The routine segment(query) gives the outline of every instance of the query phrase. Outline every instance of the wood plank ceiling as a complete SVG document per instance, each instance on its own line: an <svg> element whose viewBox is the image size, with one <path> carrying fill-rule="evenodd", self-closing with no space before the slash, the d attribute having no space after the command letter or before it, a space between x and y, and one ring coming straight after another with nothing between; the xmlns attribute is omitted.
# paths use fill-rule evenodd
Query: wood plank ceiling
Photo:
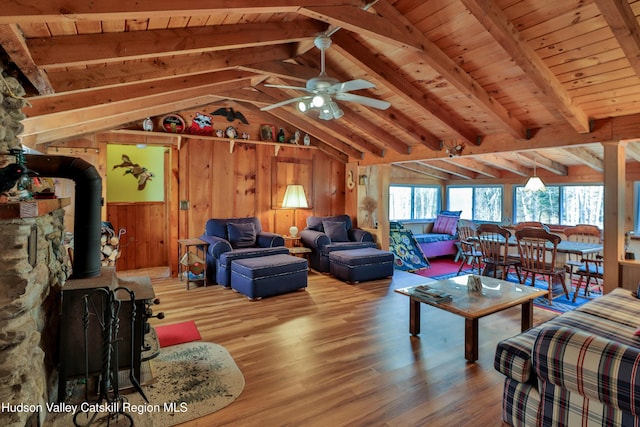
<svg viewBox="0 0 640 427"><path fill-rule="evenodd" d="M0 11L0 46L31 87L22 137L24 145L39 148L90 133L128 127L144 118L231 100L252 111L302 94L298 91L266 87L265 83L300 86L320 73L320 53L312 43L318 33L331 33L333 44L326 52L327 74L340 80L367 79L377 87L355 93L391 102L391 108L382 111L353 103L339 102L346 115L339 120L319 120L316 115L299 113L292 104L264 112L312 135L321 149L345 161L367 164L392 162L400 167L440 180L530 176L533 162L557 176L568 176L570 167L582 165L601 173L603 166L600 128L613 118L638 122L640 111L640 0L380 0L367 3L360 0L217 0L155 0L92 2L81 0L5 0ZM626 152L629 161L640 161L640 150L631 141ZM640 138L638 127L631 126L620 138ZM460 156L448 157L457 145L463 148Z"/></svg>

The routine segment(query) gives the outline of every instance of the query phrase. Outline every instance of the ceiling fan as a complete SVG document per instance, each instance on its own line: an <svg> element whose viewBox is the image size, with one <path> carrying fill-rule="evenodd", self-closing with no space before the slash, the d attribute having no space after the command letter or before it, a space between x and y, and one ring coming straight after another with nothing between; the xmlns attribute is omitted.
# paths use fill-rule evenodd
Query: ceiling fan
<svg viewBox="0 0 640 427"><path fill-rule="evenodd" d="M261 108L262 111L266 111L296 102L299 110L303 112L313 109L320 110L319 118L325 120L338 119L345 114L333 99L357 103L382 110L386 109L392 104L388 102L354 94L348 92L357 90L375 88L374 84L366 80L356 79L341 83L335 78L328 76L325 71L325 51L332 43L330 38L325 35L318 35L314 41L315 46L321 51L321 70L320 75L307 81L305 87L266 84L265 86L286 89L300 90L308 92L309 94L287 100Z"/></svg>

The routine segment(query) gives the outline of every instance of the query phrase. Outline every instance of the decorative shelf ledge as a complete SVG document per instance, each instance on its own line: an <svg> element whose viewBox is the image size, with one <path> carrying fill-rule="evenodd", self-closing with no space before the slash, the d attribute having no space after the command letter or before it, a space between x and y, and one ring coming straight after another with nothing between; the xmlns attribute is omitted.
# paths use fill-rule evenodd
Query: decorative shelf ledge
<svg viewBox="0 0 640 427"><path fill-rule="evenodd" d="M230 153L233 153L236 143L244 143L256 145L270 145L274 147L274 153L276 157L280 149L284 147L303 149L318 149L318 147L312 145L306 146L302 144L298 144L282 143L270 141L262 141L238 138L234 139L219 137L200 135L181 133L152 132L136 130L121 129L98 134L98 141L105 142L134 143L164 145L164 144L175 145L180 149L184 139L197 139L224 142L228 142L230 146Z"/></svg>
<svg viewBox="0 0 640 427"><path fill-rule="evenodd" d="M34 218L45 215L53 211L66 206L70 205L70 198L57 198L55 199L49 199L31 200L19 202L0 203L0 219L4 220L8 219L25 218Z"/></svg>
<svg viewBox="0 0 640 427"><path fill-rule="evenodd" d="M185 134L181 134L182 138L186 138L207 140L225 142L229 142L229 152L233 153L236 143L246 143L256 145L269 145L274 147L274 155L277 156L282 147L305 149L318 149L318 147L311 145L307 146L299 144L284 143L268 141L261 141L246 139L241 139L237 138L235 139L216 137Z"/></svg>

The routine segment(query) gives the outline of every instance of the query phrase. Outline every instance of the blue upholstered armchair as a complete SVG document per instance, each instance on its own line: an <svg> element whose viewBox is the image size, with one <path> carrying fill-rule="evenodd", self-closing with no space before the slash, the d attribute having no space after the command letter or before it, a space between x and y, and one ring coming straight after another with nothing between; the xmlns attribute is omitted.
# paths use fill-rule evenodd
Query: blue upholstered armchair
<svg viewBox="0 0 640 427"><path fill-rule="evenodd" d="M262 231L260 220L255 217L243 218L209 219L206 224L204 234L199 238L209 243L206 256L206 272L207 282L216 283L226 287L230 287L231 263L234 259L250 258L278 254L289 254L288 250L284 245L284 238L278 234Z"/></svg>
<svg viewBox="0 0 640 427"><path fill-rule="evenodd" d="M301 241L304 245L312 250L309 259L310 266L314 269L320 272L329 272L329 253L333 251L365 248L369 247L376 248L376 244L371 233L361 229L353 227L350 216L346 215L338 215L336 216L321 217L311 216L307 218L307 227L300 232Z"/></svg>

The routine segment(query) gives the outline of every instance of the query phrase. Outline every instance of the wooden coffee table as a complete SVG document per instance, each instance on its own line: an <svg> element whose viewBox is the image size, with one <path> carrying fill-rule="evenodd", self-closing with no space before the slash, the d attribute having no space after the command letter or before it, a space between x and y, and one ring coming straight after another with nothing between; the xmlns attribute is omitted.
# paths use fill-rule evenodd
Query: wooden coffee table
<svg viewBox="0 0 640 427"><path fill-rule="evenodd" d="M410 297L409 324L409 330L412 335L418 335L420 331L420 304L423 303L465 317L465 357L468 362L475 362L478 358L478 322L480 318L518 305L522 305L521 331L525 331L532 327L533 315L533 300L538 297L546 295L548 291L489 277L482 276L482 292L468 292L467 287L468 275L424 283L430 287L445 292L453 296L450 302L436 303L418 295L413 292L415 286L395 290L395 292Z"/></svg>

